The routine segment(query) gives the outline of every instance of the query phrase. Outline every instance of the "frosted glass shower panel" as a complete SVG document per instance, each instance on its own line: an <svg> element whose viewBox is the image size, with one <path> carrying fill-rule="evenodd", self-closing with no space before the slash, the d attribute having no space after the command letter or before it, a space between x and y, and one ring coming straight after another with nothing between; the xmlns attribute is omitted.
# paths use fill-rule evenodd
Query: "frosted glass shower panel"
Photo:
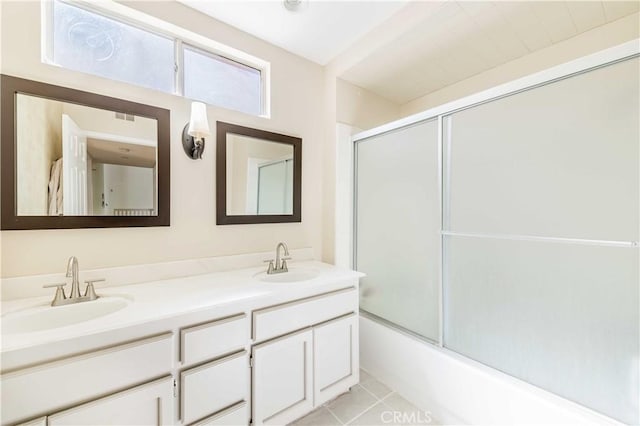
<svg viewBox="0 0 640 426"><path fill-rule="evenodd" d="M449 165L450 220L448 230L458 232L529 235L602 240L637 241L639 237L640 191L639 158L640 122L639 100L640 84L638 78L640 59L634 58L457 112L445 118L445 134L447 161Z"/></svg>
<svg viewBox="0 0 640 426"><path fill-rule="evenodd" d="M638 370L640 349L638 248L630 248L460 237L445 237L445 249L447 285L444 296L444 341L447 348L624 422L634 424L639 422L640 379Z"/></svg>
<svg viewBox="0 0 640 426"><path fill-rule="evenodd" d="M439 340L439 308L440 214L438 143L437 121L433 120L360 141L356 144L356 268L367 275L361 281L361 308L366 311L434 341Z"/></svg>

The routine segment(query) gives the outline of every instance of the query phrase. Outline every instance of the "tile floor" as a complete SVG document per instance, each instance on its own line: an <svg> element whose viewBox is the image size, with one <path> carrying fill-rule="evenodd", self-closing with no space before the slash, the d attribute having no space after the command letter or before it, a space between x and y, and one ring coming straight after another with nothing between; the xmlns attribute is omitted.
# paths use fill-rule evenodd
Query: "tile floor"
<svg viewBox="0 0 640 426"><path fill-rule="evenodd" d="M425 414L425 410L421 410L363 370L360 370L360 383L352 388L348 393L343 394L307 415L292 423L292 426L331 426L354 425L368 426L387 425L435 425L435 421Z"/></svg>

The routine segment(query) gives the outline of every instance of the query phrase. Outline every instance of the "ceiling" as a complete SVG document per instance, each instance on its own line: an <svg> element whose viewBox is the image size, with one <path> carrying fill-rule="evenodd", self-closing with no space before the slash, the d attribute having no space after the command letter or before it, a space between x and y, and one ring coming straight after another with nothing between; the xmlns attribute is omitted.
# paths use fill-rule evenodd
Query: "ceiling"
<svg viewBox="0 0 640 426"><path fill-rule="evenodd" d="M153 168L156 164L156 146L138 144L134 143L118 142L112 139L105 139L98 136L87 136L87 147L89 155L93 158L93 163L100 163L140 167Z"/></svg>
<svg viewBox="0 0 640 426"><path fill-rule="evenodd" d="M214 1L192 0L178 0L179 2L277 46L322 65L326 65L332 59L358 39L402 8L408 1L350 1L304 0L299 11L291 12L284 8L283 0L218 0Z"/></svg>
<svg viewBox="0 0 640 426"><path fill-rule="evenodd" d="M287 12L281 0L177 0L208 15L317 63L336 67L340 77L398 104L402 104L505 63L636 12L640 9L640 1L591 0L587 1L500 1L410 0L396 1L362 0L358 1L304 0L302 11Z"/></svg>
<svg viewBox="0 0 640 426"><path fill-rule="evenodd" d="M411 100L505 63L572 37L578 34L639 11L640 2L605 1L524 1L518 2L496 1L447 1L425 14L424 18L392 40L380 46L369 55L343 73L342 78L399 104L403 104Z"/></svg>

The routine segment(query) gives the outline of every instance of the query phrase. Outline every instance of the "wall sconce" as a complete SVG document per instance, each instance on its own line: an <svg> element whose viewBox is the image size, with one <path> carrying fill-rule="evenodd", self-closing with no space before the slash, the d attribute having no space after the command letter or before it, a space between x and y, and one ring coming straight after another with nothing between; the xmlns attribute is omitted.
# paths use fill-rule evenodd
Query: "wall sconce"
<svg viewBox="0 0 640 426"><path fill-rule="evenodd" d="M209 127L206 108L205 104L201 102L192 102L191 109L191 114L189 123L184 127L182 135L182 142L186 155L192 159L201 159L205 144L204 138L210 136L211 133Z"/></svg>

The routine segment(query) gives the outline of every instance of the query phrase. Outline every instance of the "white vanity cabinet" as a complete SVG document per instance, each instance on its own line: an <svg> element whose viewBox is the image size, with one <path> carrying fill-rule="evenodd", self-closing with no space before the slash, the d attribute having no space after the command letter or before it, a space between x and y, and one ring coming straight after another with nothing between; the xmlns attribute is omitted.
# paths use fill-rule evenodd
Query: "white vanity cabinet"
<svg viewBox="0 0 640 426"><path fill-rule="evenodd" d="M266 339L252 348L253 408L252 417L254 425L267 424L285 424L303 416L325 402L345 392L359 381L358 358L358 332L357 325L358 293L355 286L258 310L253 312L253 326L254 338Z"/></svg>
<svg viewBox="0 0 640 426"><path fill-rule="evenodd" d="M358 275L350 271L342 272L327 268L332 274L315 282L273 285L251 281L243 288L223 287L207 300L204 296L194 304L188 303L168 315L162 309L166 296L145 306L144 323L138 319L109 329L91 328L60 341L41 341L25 348L3 349L3 369L0 376L1 394L0 425L51 426L74 425L122 425L241 426L264 424L287 424L305 415L320 405L346 391L358 382ZM203 295L210 291L210 277L202 277ZM138 295L141 299L152 290L146 289ZM135 319L136 312L132 309L128 315Z"/></svg>

